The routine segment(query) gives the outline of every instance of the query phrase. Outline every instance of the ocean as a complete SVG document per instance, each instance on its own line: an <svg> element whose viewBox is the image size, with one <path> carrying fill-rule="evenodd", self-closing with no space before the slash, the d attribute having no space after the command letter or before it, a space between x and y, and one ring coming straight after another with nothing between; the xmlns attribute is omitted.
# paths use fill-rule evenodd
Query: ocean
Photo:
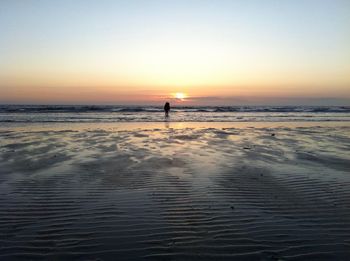
<svg viewBox="0 0 350 261"><path fill-rule="evenodd" d="M214 106L206 107L178 106L171 109L170 116L167 120L174 122L284 122L315 121L319 122L330 121L350 121L350 106ZM70 105L0 105L0 122L68 122L161 122L165 120L162 106L130 106Z"/></svg>

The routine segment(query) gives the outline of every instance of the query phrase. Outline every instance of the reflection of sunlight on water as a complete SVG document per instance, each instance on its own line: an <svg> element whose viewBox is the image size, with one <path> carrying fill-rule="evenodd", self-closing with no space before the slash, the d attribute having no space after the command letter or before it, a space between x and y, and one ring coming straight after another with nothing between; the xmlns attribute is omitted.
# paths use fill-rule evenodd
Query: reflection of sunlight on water
<svg viewBox="0 0 350 261"><path fill-rule="evenodd" d="M9 130L14 131L46 131L50 130L57 131L63 131L67 130L72 131L83 131L100 129L110 131L119 131L123 130L127 131L140 129L144 130L148 129L163 128L181 129L184 128L245 128L253 126L257 128L290 127L288 128L303 127L312 127L316 126L327 127L339 127L350 126L350 122L276 122L183 122L169 121L167 122L118 122L80 123L52 123L54 122L46 123L1 123L0 129L3 131Z"/></svg>
<svg viewBox="0 0 350 261"><path fill-rule="evenodd" d="M241 137L240 135L235 133L230 133L232 134L229 134L227 138L229 139L227 140L234 141L238 141L242 139L242 135Z"/></svg>
<svg viewBox="0 0 350 261"><path fill-rule="evenodd" d="M169 129L168 128L170 127L170 123L167 119L164 123L166 124L164 124L165 128Z"/></svg>
<svg viewBox="0 0 350 261"><path fill-rule="evenodd" d="M167 173L178 178L178 179L182 179L189 178L192 176L190 172L185 170L184 168L176 167L169 167L171 168L167 168Z"/></svg>
<svg viewBox="0 0 350 261"><path fill-rule="evenodd" d="M186 127L187 126L183 123L185 122L172 122L169 120L165 120L164 123L164 127L167 129L172 128L177 129L181 129ZM156 126L156 123L155 124Z"/></svg>
<svg viewBox="0 0 350 261"><path fill-rule="evenodd" d="M175 122L177 123L173 126L176 128L181 128L179 129L184 128L184 123L182 122Z"/></svg>

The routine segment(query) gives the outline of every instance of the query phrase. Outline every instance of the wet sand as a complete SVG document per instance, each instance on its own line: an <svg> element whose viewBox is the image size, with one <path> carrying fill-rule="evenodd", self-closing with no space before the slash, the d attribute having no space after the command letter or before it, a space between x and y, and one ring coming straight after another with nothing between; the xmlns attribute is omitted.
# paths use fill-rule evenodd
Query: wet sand
<svg viewBox="0 0 350 261"><path fill-rule="evenodd" d="M7 125L0 128L0 260L127 260L134 259L167 260L233 260L350 260L350 125L345 123L275 123L271 124L245 123L168 123L138 124L88 124Z"/></svg>

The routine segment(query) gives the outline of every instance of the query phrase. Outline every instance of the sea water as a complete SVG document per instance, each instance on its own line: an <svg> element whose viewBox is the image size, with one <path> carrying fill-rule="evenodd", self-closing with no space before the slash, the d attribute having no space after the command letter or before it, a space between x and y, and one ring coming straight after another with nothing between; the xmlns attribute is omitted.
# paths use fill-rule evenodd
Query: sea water
<svg viewBox="0 0 350 261"><path fill-rule="evenodd" d="M350 106L214 106L206 107L176 106L171 109L169 121L178 122L277 122L310 121L350 121ZM162 106L102 106L98 105L94 106L73 105L0 105L0 122L157 122L164 121L164 114Z"/></svg>

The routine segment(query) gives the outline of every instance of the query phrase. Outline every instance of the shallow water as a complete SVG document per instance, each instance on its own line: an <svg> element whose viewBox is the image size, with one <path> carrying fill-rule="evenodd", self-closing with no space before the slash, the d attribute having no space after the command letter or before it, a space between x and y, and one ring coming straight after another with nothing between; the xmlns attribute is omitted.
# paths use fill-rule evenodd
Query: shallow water
<svg viewBox="0 0 350 261"><path fill-rule="evenodd" d="M209 107L182 107L178 106L171 109L170 117L166 120L173 122L298 122L302 121L306 122L313 121L350 121L350 106L322 106L315 107L309 106L243 106ZM54 106L50 105L46 106L4 105L0 105L0 122L157 122L164 121L164 113L162 107L148 106L62 106Z"/></svg>
<svg viewBox="0 0 350 261"><path fill-rule="evenodd" d="M15 124L0 127L0 260L116 260L145 258L166 260L170 259L287 260L348 260L350 256L350 141L350 127L345 123L297 123L250 124L237 126L227 123L204 123L86 124Z"/></svg>

